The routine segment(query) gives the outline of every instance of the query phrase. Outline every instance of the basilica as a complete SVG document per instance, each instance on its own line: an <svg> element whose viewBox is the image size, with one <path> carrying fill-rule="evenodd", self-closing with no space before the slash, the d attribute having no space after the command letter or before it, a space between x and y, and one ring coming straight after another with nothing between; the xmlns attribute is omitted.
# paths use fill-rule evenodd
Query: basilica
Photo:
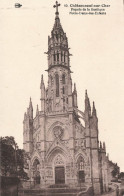
<svg viewBox="0 0 124 196"><path fill-rule="evenodd" d="M24 149L28 155L27 162L28 166L26 170L29 178L41 187L48 187L57 184L65 184L71 187L78 187L80 183L90 187L92 185L95 195L108 190L108 183L110 182L111 178L109 167L109 159L106 153L105 143L99 142L98 133L98 120L94 101L91 107L87 91L85 93L85 106L84 111L78 110L76 84L73 85L71 76L70 55L68 44L68 39L61 25L58 10L59 5L57 1L54 7L56 9L55 16L55 22L50 36L48 36L48 49L47 53L48 59L48 65L47 69L48 75L48 86L45 87L43 75L41 77L40 92L41 90L41 107L37 107L36 116L33 116L33 108L31 98L27 111L24 115L23 128L23 145ZM84 124L80 123L84 120Z"/></svg>

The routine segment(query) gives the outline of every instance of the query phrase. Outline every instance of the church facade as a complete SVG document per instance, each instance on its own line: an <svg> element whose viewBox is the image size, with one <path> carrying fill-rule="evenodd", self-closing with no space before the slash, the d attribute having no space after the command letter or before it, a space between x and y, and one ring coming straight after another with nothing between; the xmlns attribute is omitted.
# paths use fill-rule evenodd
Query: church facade
<svg viewBox="0 0 124 196"><path fill-rule="evenodd" d="M24 149L28 155L28 167L26 170L30 179L33 180L42 187L49 186L55 184L66 184L70 186L78 186L82 183L88 186L93 186L94 192L95 194L106 191L108 190L109 176L109 172L108 157L106 153L105 143L99 145L98 130L98 120L94 102L91 110L90 102L86 91L85 93L85 108L83 112L78 109L76 84L73 89L70 66L70 54L68 46L68 39L61 25L59 15L58 8L59 4L56 2L55 22L51 34L48 38L48 53L47 51L48 59L48 87L45 87L44 80L42 74L40 87L41 91L41 109L39 109L37 105L36 117L33 117L33 108L31 98L27 111L24 115L23 128L23 143ZM83 119L85 125L83 126L80 119Z"/></svg>

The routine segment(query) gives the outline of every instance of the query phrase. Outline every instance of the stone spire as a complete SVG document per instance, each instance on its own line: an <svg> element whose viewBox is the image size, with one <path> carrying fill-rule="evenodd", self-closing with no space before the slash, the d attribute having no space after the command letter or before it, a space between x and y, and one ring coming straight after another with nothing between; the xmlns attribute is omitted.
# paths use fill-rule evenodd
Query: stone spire
<svg viewBox="0 0 124 196"><path fill-rule="evenodd" d="M31 97L30 96L29 108L33 108L32 103Z"/></svg>
<svg viewBox="0 0 124 196"><path fill-rule="evenodd" d="M88 113L89 117L91 114L91 108L89 98L87 93L87 89L85 92L85 113Z"/></svg>
<svg viewBox="0 0 124 196"><path fill-rule="evenodd" d="M41 76L41 83L40 87L41 91L41 99L45 99L45 86L43 77L43 73Z"/></svg>
<svg viewBox="0 0 124 196"><path fill-rule="evenodd" d="M61 25L59 15L58 8L60 5L56 0L56 4L52 7L56 8L55 17L55 22L53 28L51 32L51 36L48 36L48 53L47 51L48 57L48 70L54 66L58 66L59 65L68 67L68 69L70 68L69 65L69 59L70 53L69 55L68 41L66 36L66 32L65 34Z"/></svg>
<svg viewBox="0 0 124 196"><path fill-rule="evenodd" d="M97 116L96 111L95 104L93 100L93 105L92 112L92 116Z"/></svg>
<svg viewBox="0 0 124 196"><path fill-rule="evenodd" d="M41 100L40 98L41 102L41 111L44 112L45 110L45 96L46 98L45 93L45 87L43 78L43 74L41 77L41 83L40 87L41 91Z"/></svg>
<svg viewBox="0 0 124 196"><path fill-rule="evenodd" d="M33 109L31 97L30 96L29 107L28 111L29 115L30 118L33 119Z"/></svg>
<svg viewBox="0 0 124 196"><path fill-rule="evenodd" d="M55 21L53 29L53 31L56 29L61 29L63 31L60 21L58 9L58 7L61 5L57 3L59 2L56 1L56 5L52 6L55 8L56 8L55 16L56 14L55 19Z"/></svg>
<svg viewBox="0 0 124 196"><path fill-rule="evenodd" d="M103 143L103 149L106 154L106 146L104 141Z"/></svg>
<svg viewBox="0 0 124 196"><path fill-rule="evenodd" d="M48 38L48 50L46 53L48 56L48 69L45 71L48 71L48 89L46 89L45 97L41 97L46 101L43 106L50 113L55 111L56 112L67 112L67 110L72 110L73 101L72 92L71 69L70 71L70 55L68 45L68 40L66 34L63 30L62 26L60 22L59 13L58 9L60 5L57 1L53 7L56 9L55 16L55 20L54 25L52 29L51 34ZM41 90L43 93L43 80L42 78L41 84L42 90Z"/></svg>
<svg viewBox="0 0 124 196"><path fill-rule="evenodd" d="M91 122L91 127L95 130L97 131L95 132L98 132L98 120L96 112L95 103L93 101L92 114L92 121L91 119L92 124ZM97 134L98 134L99 133L97 133Z"/></svg>
<svg viewBox="0 0 124 196"><path fill-rule="evenodd" d="M74 86L73 97L73 101L74 107L78 107L77 104L77 95L76 84L74 82Z"/></svg>
<svg viewBox="0 0 124 196"><path fill-rule="evenodd" d="M44 86L45 88L43 77L43 73L41 76L41 81L40 88L41 90Z"/></svg>
<svg viewBox="0 0 124 196"><path fill-rule="evenodd" d="M74 92L77 93L76 87L76 83L74 83Z"/></svg>
<svg viewBox="0 0 124 196"><path fill-rule="evenodd" d="M85 92L85 112L84 110L85 118L85 127L89 129L90 125L91 109L89 98L87 93L87 89Z"/></svg>

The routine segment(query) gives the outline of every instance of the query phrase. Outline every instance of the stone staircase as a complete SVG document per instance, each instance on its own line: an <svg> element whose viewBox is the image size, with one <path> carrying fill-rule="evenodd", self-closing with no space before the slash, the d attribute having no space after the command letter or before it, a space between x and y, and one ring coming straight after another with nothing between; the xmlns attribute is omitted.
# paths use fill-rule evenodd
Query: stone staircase
<svg viewBox="0 0 124 196"><path fill-rule="evenodd" d="M48 188L44 189L33 189L27 190L29 189L25 190L27 189L23 190L25 189L20 189L19 192L18 196L77 196L78 194L78 193L82 192L82 194L80 195L87 196L92 196L92 194L89 194L87 191L87 190L86 186L79 188L81 187L71 188L66 185L62 185L62 184L60 185L50 185Z"/></svg>

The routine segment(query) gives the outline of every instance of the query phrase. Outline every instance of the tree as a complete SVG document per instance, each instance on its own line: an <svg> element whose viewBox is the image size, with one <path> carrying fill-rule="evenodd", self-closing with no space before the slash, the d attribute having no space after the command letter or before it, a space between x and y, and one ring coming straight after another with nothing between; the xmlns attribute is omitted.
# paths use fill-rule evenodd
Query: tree
<svg viewBox="0 0 124 196"><path fill-rule="evenodd" d="M124 179L124 172L121 172L119 175L119 179Z"/></svg>
<svg viewBox="0 0 124 196"><path fill-rule="evenodd" d="M2 165L5 169L6 166L6 170L4 170L6 176L7 173L6 172L12 173L10 172L15 173L17 170L17 164L16 151L18 148L17 143L15 141L14 137L10 136L11 137L5 136L7 137L1 137L0 141L1 143L1 155Z"/></svg>
<svg viewBox="0 0 124 196"><path fill-rule="evenodd" d="M114 163L114 168L112 172L111 172L113 177L118 177L119 173L119 168L116 163L115 165Z"/></svg>
<svg viewBox="0 0 124 196"><path fill-rule="evenodd" d="M1 167L2 172L1 170L2 175L7 176L7 175L12 176L17 176L19 175L21 177L26 176L26 173L24 171L24 150L18 148L18 146L16 142L15 141L14 137L10 136L11 137L5 136L7 137L1 137L0 140L0 145Z"/></svg>
<svg viewBox="0 0 124 196"><path fill-rule="evenodd" d="M17 153L16 151L17 157L17 167L18 167L17 171L17 175L22 178L27 178L27 174L24 170L25 164L25 151L21 149L17 149Z"/></svg>
<svg viewBox="0 0 124 196"><path fill-rule="evenodd" d="M1 143L0 147L1 145L1 166L3 175L4 175L6 176L8 172L11 173L13 173L14 165L13 166L14 158L14 152L12 146L7 145L3 143Z"/></svg>

